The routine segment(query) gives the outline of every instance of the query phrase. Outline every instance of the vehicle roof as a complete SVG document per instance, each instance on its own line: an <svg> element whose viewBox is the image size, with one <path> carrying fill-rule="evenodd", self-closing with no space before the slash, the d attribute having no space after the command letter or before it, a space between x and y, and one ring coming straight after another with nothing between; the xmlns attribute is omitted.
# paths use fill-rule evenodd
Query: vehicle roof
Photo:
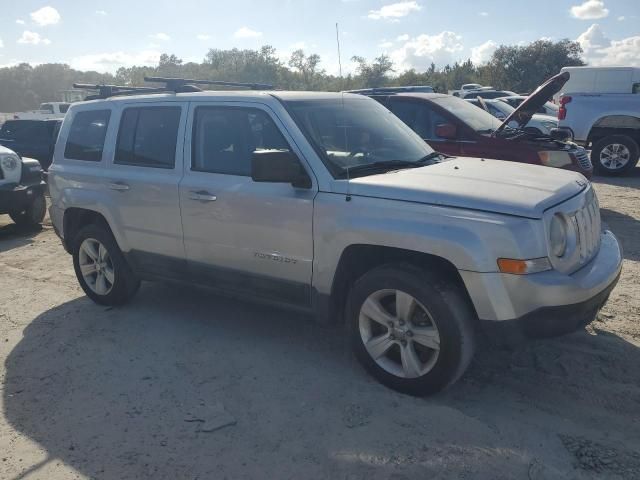
<svg viewBox="0 0 640 480"><path fill-rule="evenodd" d="M334 92L283 91L229 90L222 90L214 91L207 91L183 93L157 93L147 94L114 96L104 99L97 99L74 103L71 108L81 105L101 103L129 103L145 101L155 101L159 102L176 101L202 101L219 99L224 100L235 100L263 102L270 99L295 100L334 99L340 99L344 95L356 98L362 98L362 95Z"/></svg>
<svg viewBox="0 0 640 480"><path fill-rule="evenodd" d="M61 122L64 120L61 118L47 118L43 119L33 118L9 118L2 124L12 122Z"/></svg>
<svg viewBox="0 0 640 480"><path fill-rule="evenodd" d="M440 93L413 92L401 92L397 93L387 94L383 93L370 95L365 96L380 97L388 96L401 97L413 97L427 100L431 100L439 98L448 97L453 97L451 95Z"/></svg>

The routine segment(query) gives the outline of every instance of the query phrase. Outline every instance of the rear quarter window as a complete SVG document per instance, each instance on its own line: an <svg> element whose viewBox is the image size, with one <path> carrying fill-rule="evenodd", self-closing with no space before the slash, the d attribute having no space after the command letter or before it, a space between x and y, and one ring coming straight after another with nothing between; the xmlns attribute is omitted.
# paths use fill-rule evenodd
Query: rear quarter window
<svg viewBox="0 0 640 480"><path fill-rule="evenodd" d="M101 161L106 133L111 113L111 110L93 110L75 113L65 147L65 158L77 160L92 161L96 162Z"/></svg>

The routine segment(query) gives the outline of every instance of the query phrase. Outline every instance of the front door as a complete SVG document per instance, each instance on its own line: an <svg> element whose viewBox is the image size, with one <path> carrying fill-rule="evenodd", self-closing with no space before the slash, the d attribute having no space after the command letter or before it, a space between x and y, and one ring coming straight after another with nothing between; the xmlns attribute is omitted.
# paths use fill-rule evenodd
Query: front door
<svg viewBox="0 0 640 480"><path fill-rule="evenodd" d="M185 143L185 174L180 187L180 192L185 249L191 273L203 282L231 294L245 294L262 299L309 307L313 252L312 222L313 216L313 201L317 188L314 179L312 189L296 188L286 183L255 183L251 177L251 160L253 152L260 150L287 149L302 158L276 117L268 108L254 104L230 104L194 103L190 109L188 128L191 140Z"/></svg>

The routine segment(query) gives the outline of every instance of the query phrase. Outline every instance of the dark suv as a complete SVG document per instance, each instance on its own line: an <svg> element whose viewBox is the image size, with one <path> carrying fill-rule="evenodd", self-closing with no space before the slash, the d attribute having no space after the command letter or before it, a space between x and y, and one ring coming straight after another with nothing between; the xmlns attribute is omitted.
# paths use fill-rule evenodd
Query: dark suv
<svg viewBox="0 0 640 480"><path fill-rule="evenodd" d="M14 151L21 157L26 157L33 158L39 161L43 169L47 170L52 161L55 144L62 121L61 119L48 119L44 120L26 119L7 120L0 129L0 144Z"/></svg>
<svg viewBox="0 0 640 480"><path fill-rule="evenodd" d="M363 92L384 105L417 133L436 150L448 155L496 159L549 166L577 171L590 178L593 170L588 153L585 149L565 140L559 133L556 137L524 130L524 127L542 104L565 84L569 75L561 74L554 77L541 86L508 117L502 122L483 110L464 100L444 94L426 93L389 93L378 90L367 93Z"/></svg>

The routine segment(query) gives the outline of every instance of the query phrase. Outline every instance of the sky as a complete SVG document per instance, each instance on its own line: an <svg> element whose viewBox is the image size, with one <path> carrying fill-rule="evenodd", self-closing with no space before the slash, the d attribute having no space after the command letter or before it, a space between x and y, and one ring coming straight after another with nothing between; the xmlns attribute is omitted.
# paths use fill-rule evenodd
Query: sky
<svg viewBox="0 0 640 480"><path fill-rule="evenodd" d="M156 65L161 53L172 53L186 61L201 62L210 48L256 48L266 44L274 46L283 60L298 48L321 55L322 67L329 73L338 74L335 23L339 24L343 72L353 71L352 55L359 55L371 59L384 53L390 56L398 72L411 68L424 71L432 61L439 67L455 61L470 58L476 63L486 62L499 44L526 44L541 38L555 40L566 38L579 41L585 51L585 58L591 65L632 65L640 67L640 0L475 0L471 2L439 0L258 0L199 1L195 0L111 0L107 2L60 0L0 0L0 67L25 62L32 63L65 62L75 69L114 72L121 66Z"/></svg>

